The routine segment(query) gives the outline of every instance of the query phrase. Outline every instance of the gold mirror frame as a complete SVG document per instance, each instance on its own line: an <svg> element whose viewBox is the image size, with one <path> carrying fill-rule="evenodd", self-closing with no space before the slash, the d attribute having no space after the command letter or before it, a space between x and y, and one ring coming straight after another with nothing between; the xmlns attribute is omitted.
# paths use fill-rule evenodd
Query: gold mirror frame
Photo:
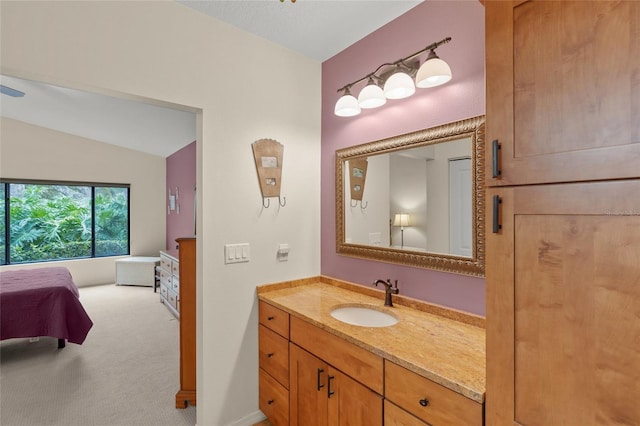
<svg viewBox="0 0 640 426"><path fill-rule="evenodd" d="M485 264L485 156L484 152L485 138L485 115L480 116L414 132L338 150L336 152L335 166L336 176L336 252L343 255L417 267L475 276L484 276ZM473 253L471 257L465 257L427 252L410 251L392 248L345 243L345 223L344 164L347 160L367 157L373 155L398 151L405 149L441 143L469 136L472 144L473 214L472 223L474 227Z"/></svg>

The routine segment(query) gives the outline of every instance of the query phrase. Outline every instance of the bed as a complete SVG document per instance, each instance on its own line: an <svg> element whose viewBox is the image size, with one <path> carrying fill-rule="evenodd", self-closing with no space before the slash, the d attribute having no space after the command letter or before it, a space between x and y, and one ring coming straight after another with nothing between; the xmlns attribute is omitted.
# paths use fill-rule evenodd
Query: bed
<svg viewBox="0 0 640 426"><path fill-rule="evenodd" d="M0 272L0 340L19 338L47 336L58 338L58 348L64 348L66 341L77 344L82 344L93 324L79 300L79 292L68 269L63 267L46 267L28 270L13 270Z"/></svg>

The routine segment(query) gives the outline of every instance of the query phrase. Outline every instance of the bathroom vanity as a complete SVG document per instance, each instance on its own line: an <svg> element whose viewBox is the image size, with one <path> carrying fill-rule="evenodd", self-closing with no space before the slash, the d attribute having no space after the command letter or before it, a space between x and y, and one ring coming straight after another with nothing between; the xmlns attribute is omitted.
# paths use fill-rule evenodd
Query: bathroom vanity
<svg viewBox="0 0 640 426"><path fill-rule="evenodd" d="M258 287L259 309L259 407L274 425L366 424L371 425L483 425L485 379L485 334L483 318L418 301L398 295L393 296L394 307L384 307L384 292L322 276ZM356 325L334 318L332 311L344 307L360 309L366 314L353 320L366 325ZM377 314L397 320L392 325L366 326Z"/></svg>

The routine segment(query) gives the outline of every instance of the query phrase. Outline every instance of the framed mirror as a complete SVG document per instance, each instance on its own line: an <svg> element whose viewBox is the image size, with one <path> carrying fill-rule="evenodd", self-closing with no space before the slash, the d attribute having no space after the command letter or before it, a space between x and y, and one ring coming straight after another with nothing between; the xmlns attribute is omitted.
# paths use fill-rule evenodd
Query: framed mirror
<svg viewBox="0 0 640 426"><path fill-rule="evenodd" d="M335 151L336 152L336 252L343 255L476 276L484 276L485 253L484 188L484 171L485 115Z"/></svg>

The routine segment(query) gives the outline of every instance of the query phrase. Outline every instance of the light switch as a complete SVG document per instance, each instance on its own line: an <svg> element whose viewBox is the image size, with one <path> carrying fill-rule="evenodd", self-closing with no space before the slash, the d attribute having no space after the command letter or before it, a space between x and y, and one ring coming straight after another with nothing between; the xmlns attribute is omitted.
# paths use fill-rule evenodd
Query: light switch
<svg viewBox="0 0 640 426"><path fill-rule="evenodd" d="M224 246L225 250L225 264L236 263L249 262L250 258L250 247L248 243L243 243L239 244L227 244Z"/></svg>

